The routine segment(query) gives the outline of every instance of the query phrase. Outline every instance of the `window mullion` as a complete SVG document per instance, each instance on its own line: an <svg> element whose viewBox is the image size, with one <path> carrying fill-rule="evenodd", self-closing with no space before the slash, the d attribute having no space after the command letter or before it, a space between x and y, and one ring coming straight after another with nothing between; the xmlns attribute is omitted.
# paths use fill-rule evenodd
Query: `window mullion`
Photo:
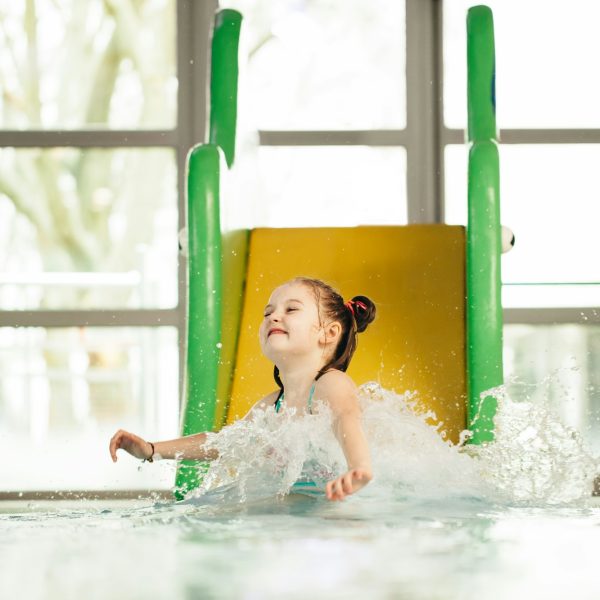
<svg viewBox="0 0 600 600"><path fill-rule="evenodd" d="M148 309L86 310L6 310L0 311L0 327L86 327L127 326L143 327L156 326L179 326L179 309L176 307L171 309Z"/></svg>
<svg viewBox="0 0 600 600"><path fill-rule="evenodd" d="M79 130L66 131L52 130L37 131L33 130L21 131L1 130L0 135L0 147L100 147L143 147L147 146L160 147L166 147L175 146L177 142L177 132L173 130Z"/></svg>
<svg viewBox="0 0 600 600"><path fill-rule="evenodd" d="M260 146L330 146L353 145L384 146L406 146L408 139L406 130L391 130L330 130L308 131L267 131L263 130L259 131Z"/></svg>
<svg viewBox="0 0 600 600"><path fill-rule="evenodd" d="M437 127L439 119L439 77L437 64L438 60L438 9L436 1L406 0L406 17L407 29L406 33L407 127L407 165L408 219L409 223L431 223L440 222L440 182L438 176L440 170Z"/></svg>

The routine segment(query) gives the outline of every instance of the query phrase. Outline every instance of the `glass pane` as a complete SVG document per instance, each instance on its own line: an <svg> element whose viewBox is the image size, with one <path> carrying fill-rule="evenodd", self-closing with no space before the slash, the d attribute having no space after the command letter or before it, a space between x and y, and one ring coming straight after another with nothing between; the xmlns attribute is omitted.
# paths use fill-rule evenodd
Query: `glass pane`
<svg viewBox="0 0 600 600"><path fill-rule="evenodd" d="M178 349L176 328L78 328L56 329L30 328L0 328L0 454L11 459L0 462L0 479L4 491L88 489L163 489L173 484L173 462L169 461L144 466L139 470L140 462L123 453L116 464L112 462L108 450L109 440L119 427L131 431L147 439L170 439L178 434Z"/></svg>
<svg viewBox="0 0 600 600"><path fill-rule="evenodd" d="M125 3L110 3L99 0L39 0L28 2L0 0L0 74L3 90L0 100L0 129L47 129L114 128L118 129L171 128L175 126L177 92L175 26L175 0L143 0Z"/></svg>
<svg viewBox="0 0 600 600"><path fill-rule="evenodd" d="M256 227L327 227L384 224L405 224L407 220L406 179L406 152L403 148L337 147L298 147L290 148L265 146L257 149L256 154L247 154L236 168L235 176L236 197L244 198L244 206L239 206L237 217L241 223L252 223Z"/></svg>
<svg viewBox="0 0 600 600"><path fill-rule="evenodd" d="M597 34L597 24L600 19L600 4L595 0L571 0L567 2L549 2L545 0L490 0L485 3L494 13L496 49L497 120L499 128L581 128L600 127L600 78L589 75L597 70L597 58L600 54L600 38ZM453 128L466 128L466 10L473 4L472 0L444 0L444 97L446 125Z"/></svg>
<svg viewBox="0 0 600 600"><path fill-rule="evenodd" d="M405 75L405 0L346 0L341 10L339 2L332 0L227 0L219 5L239 10L244 16L242 28L241 55L246 62L241 71L240 98L240 120L243 129L291 129L403 128L406 122Z"/></svg>
<svg viewBox="0 0 600 600"><path fill-rule="evenodd" d="M600 326L574 325L537 326L531 325L505 325L504 330L504 371L509 395L514 400L529 400L549 407L562 418L564 423L576 429L582 434L590 449L597 455L600 451Z"/></svg>
<svg viewBox="0 0 600 600"><path fill-rule="evenodd" d="M175 155L171 149L25 149L3 148L0 152L0 309L169 308L177 304L177 216Z"/></svg>
<svg viewBox="0 0 600 600"><path fill-rule="evenodd" d="M600 283L598 228L600 220L600 179L597 166L600 162L600 145L501 145L500 150L501 194L502 222L513 230L516 240L515 247L502 258L503 281L507 283L584 283L589 285L564 287L551 289L530 288L530 293L546 297L540 305L571 306L600 305L600 286L590 283ZM468 147L460 145L446 147L445 191L446 195L446 223L467 224L467 169ZM529 306L531 301L523 297L524 291L515 287L505 292L511 305Z"/></svg>

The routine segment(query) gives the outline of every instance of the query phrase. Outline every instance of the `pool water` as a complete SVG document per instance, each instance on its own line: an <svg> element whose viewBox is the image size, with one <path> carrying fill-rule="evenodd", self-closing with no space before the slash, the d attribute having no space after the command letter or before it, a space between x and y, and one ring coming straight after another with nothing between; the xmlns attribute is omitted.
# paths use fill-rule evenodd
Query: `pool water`
<svg viewBox="0 0 600 600"><path fill-rule="evenodd" d="M295 418L290 413L276 423L268 412L253 426L241 425L212 440L223 452L199 491L180 503L147 499L134 501L0 502L0 598L43 599L168 598L173 600L199 598L265 599L276 598L463 599L560 598L597 599L600 595L598 568L600 541L600 502L590 494L598 466L575 432L561 425L546 409L512 402L501 394L496 445L466 451L442 441L429 415L415 414L411 396L400 396L371 385L361 388L366 428L373 455L375 478L367 488L342 502L330 503L321 495L287 494L295 477L320 464L315 480L339 466L339 450L328 436L326 411L312 418Z"/></svg>

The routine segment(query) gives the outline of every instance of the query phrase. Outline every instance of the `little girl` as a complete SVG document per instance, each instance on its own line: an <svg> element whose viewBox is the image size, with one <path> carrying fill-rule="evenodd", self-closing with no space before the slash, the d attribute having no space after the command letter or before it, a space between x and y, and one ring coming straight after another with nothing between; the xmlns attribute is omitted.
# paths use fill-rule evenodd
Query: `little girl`
<svg viewBox="0 0 600 600"><path fill-rule="evenodd" d="M243 419L252 419L256 409L264 410L271 406L277 412L295 408L298 415L318 413L318 404L313 406L313 398L317 398L331 410L334 430L347 462L347 472L326 484L325 493L328 500L341 500L365 486L373 477L367 441L362 426L356 386L346 372L357 345L357 333L364 331L376 316L375 304L366 296L357 296L347 302L330 286L320 280L298 277L282 285L274 290L265 309L264 316L259 332L259 337L262 353L274 363L274 378L279 388L257 402ZM146 460L179 458L184 459L213 460L218 457L217 452L203 447L207 437L205 432L172 440L152 443L126 431L120 430L110 440L110 452L113 462L117 460L116 452L120 447L137 458Z"/></svg>

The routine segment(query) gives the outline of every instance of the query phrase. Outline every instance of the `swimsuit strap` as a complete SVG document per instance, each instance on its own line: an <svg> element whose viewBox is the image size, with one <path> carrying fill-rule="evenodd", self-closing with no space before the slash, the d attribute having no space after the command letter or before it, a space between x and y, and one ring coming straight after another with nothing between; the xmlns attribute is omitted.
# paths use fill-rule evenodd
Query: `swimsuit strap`
<svg viewBox="0 0 600 600"><path fill-rule="evenodd" d="M312 400L315 389L316 383L316 381L312 384L311 388L308 401L308 410L309 414L312 414Z"/></svg>
<svg viewBox="0 0 600 600"><path fill-rule="evenodd" d="M312 400L316 384L316 380L312 385L310 390L308 402L307 407L308 405L308 410L309 414L312 414ZM281 407L281 403L283 402L284 398L284 392L280 390L280 393L275 403L275 411L278 413Z"/></svg>

